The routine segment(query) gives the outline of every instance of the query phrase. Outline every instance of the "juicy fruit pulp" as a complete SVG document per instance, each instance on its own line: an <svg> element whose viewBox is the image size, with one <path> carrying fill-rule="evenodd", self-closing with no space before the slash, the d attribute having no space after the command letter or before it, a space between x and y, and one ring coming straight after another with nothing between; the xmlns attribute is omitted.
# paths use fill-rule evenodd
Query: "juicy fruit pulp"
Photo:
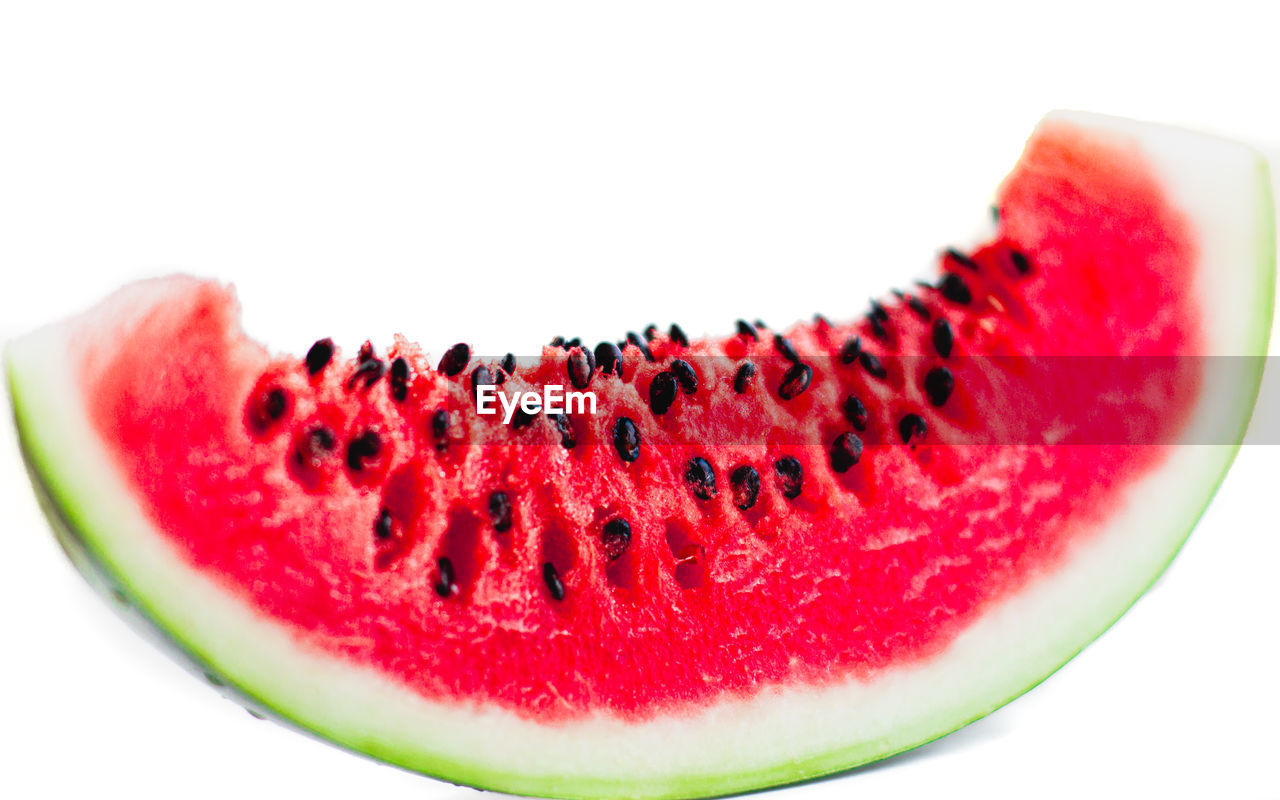
<svg viewBox="0 0 1280 800"><path fill-rule="evenodd" d="M1117 487L1162 458L1158 448L1142 446L945 446L956 437L1032 402L1026 380L998 382L983 373L1002 365L974 354L1121 353L1110 330L1147 332L1124 356L1197 352L1202 346L1189 295L1157 300L1168 284L1191 282L1188 233L1148 179L1099 163L1110 182L1093 191L1129 199L1130 208L1106 203L1111 241L1069 239L1030 257L1004 236L966 256L943 254L939 287L918 287L845 326L815 321L778 334L748 323L730 338L680 345L666 335L623 343L620 371L587 376L599 399L598 413L527 417L523 426L476 414L471 389L501 372L508 393L566 381L585 348L546 347L541 358L506 371L456 345L435 364L403 340L383 357L367 345L352 359L247 356L208 344L238 337L233 297L215 285L192 286L179 306L143 322L90 385L93 417L134 485L145 486L155 520L191 558L251 604L305 634L313 645L385 672L427 696L489 701L542 720L607 711L640 718L770 683L865 676L936 652L991 602L1054 562L1076 535L1089 535L1084 515L1105 518ZM1156 420L1169 432L1182 426L1199 378L1189 360ZM1089 407L1115 387L1113 375L1099 369L1092 384L1049 388L1051 403ZM728 478L743 467L765 476L749 508L737 508ZM1102 278L1121 267L1079 248L1124 254L1127 279L1122 303ZM731 392L730 377L749 360L760 372L747 392ZM605 526L616 519L630 527L627 546L606 541ZM946 374L954 387L939 406L928 375ZM777 465L784 458L798 464L793 498ZM1005 196L1004 220L1020 219L1023 199ZM1132 231L1154 226L1165 232L1157 239L1132 241ZM1100 314L1110 325L1080 324L1081 308ZM181 345L164 348L176 324L188 329ZM868 416L850 421L844 407L853 398ZM1101 229L1102 220L1086 218L1063 228ZM933 340L941 325L953 333L943 349Z"/></svg>
<svg viewBox="0 0 1280 800"><path fill-rule="evenodd" d="M1202 400L1202 376L1196 359L1174 360L1145 397L1111 370L1072 374L1069 387L1009 371L1018 356L1168 357L1206 354L1215 334L1205 323L1200 233L1140 154L1061 124L1041 130L1001 193L1001 227L992 241L968 253L944 252L938 282L878 303L859 321L835 326L823 318L779 333L744 321L727 339L690 342L679 328L588 348L569 342L547 347L535 364L481 359L459 344L434 362L402 339L384 356L368 345L345 362L324 339L304 357L271 357L238 331L234 298L218 285L176 278L146 288L155 297L115 301L106 338L77 337L67 346L91 430L159 540L231 602L287 632L309 656L359 667L415 698L466 714L508 713L517 736L570 737L573 749L540 780L398 753L414 744L376 742L360 748L444 775L520 790L590 793L608 777L587 774L597 722L653 731L768 700L773 686L821 697L943 664L967 632L1107 537L1138 485L1171 464L1171 446ZM1044 674L1034 669L998 694L918 731L905 721L899 743L859 744L856 733L815 747L807 767L770 773L767 762L693 770L646 755L652 784L628 790L648 794L739 788L855 763L948 731ZM476 387L498 382L509 392L567 381L599 395L598 413L496 418L475 415ZM1112 409L1092 443L999 438L1012 417L1026 429L1103 398ZM1071 633L1054 667L1124 607ZM367 737L328 721L312 725L350 745ZM262 700L305 722L308 714L243 681ZM214 640L194 649L237 679ZM541 742L527 738L511 748L541 753Z"/></svg>

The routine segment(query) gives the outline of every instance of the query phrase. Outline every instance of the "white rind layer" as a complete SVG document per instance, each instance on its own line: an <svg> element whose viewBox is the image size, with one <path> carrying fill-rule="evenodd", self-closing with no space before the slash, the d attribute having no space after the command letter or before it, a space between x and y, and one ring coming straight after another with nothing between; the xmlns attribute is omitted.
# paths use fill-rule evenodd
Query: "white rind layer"
<svg viewBox="0 0 1280 800"><path fill-rule="evenodd" d="M865 763L937 738L995 709L1045 678L1116 620L1163 571L1203 509L1235 454L1236 444L1174 446L1165 464L1130 489L1115 515L1071 552L1063 565L994 607L936 657L865 682L854 680L819 688L767 687L748 699L727 699L705 709L634 725L603 715L546 727L502 709L462 707L428 700L368 669L341 662L297 644L286 628L264 618L193 568L154 530L91 428L76 388L63 370L75 334L120 311L107 305L63 325L46 328L10 346L8 372L23 447L35 482L78 565L121 587L131 603L200 664L241 689L254 703L354 750L458 782L514 792L567 796L685 797L725 793L811 777ZM1265 163L1248 148L1182 131L1078 113L1056 113L1041 125L1066 125L1129 142L1144 152L1175 205L1191 220L1201 246L1198 284L1209 354L1262 355L1270 323L1274 255L1271 209ZM1197 415L1230 413L1242 439L1257 389L1256 380L1223 398L1204 398ZM186 279L164 279L135 289L125 302L131 305L183 291Z"/></svg>

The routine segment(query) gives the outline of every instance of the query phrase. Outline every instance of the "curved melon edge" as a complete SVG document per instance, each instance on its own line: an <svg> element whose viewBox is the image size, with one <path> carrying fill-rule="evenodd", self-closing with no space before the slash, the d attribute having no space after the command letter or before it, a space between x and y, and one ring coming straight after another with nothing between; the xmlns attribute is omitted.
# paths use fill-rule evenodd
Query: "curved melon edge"
<svg viewBox="0 0 1280 800"><path fill-rule="evenodd" d="M1203 512L1240 446L1260 381L1262 358L1245 391L1233 393L1233 418L1239 421L1236 445L1180 445L1166 466L1134 490L1129 507L1100 535L1144 521L1162 547L1140 547L1120 580L1098 581L1099 566L1084 576L1111 591L1086 610L1077 602L1073 619L1056 628L1052 640L1036 641L1033 634L1011 641L1006 628L1019 622L1009 603L1000 604L934 660L873 681L818 689L767 689L749 701L727 701L694 720L667 717L638 728L598 717L547 729L497 709L471 709L432 703L365 670L314 653L293 642L288 630L260 618L184 562L152 528L109 464L109 457L93 435L68 379L54 368L66 351L60 327L51 327L11 344L6 353L8 383L23 456L45 511L77 568L99 589L121 591L143 620L178 648L196 668L235 687L253 707L361 753L445 779L497 790L567 797L688 797L724 794L836 773L925 744L984 716L1039 684L1113 624L1164 571ZM1236 306L1218 310L1234 315L1233 333L1249 355L1265 353L1274 296L1274 231L1265 161L1255 160L1260 193L1251 209L1258 216L1249 299L1247 316ZM1154 507L1140 495L1172 475L1179 503L1169 503L1167 479ZM1032 594L1063 575L1057 574L1014 596L1022 605L1036 605ZM989 642L1003 643L1003 652L992 652Z"/></svg>

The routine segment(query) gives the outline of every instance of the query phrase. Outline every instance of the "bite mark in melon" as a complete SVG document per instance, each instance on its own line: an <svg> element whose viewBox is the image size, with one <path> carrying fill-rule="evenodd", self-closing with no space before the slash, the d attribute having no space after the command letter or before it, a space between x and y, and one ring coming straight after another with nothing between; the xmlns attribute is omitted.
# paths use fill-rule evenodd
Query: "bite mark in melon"
<svg viewBox="0 0 1280 800"><path fill-rule="evenodd" d="M1043 679L1119 617L1172 558L1230 462L1251 411L1258 375L1226 388L1205 377L1202 356L1261 356L1269 329L1274 253L1265 165L1250 149L1195 134L1088 115L1055 114L1040 125L999 194L995 237L969 252L943 251L938 282L875 303L864 317L838 325L821 318L780 332L743 322L732 336L690 342L679 328L594 347L556 343L534 360L480 359L462 344L434 360L403 339L381 355L368 346L346 361L322 340L305 357L272 355L243 335L233 292L216 283L178 276L130 286L84 314L21 339L8 350L9 387L32 480L77 565L113 590L197 663L266 710L357 751L448 779L508 791L566 796L694 796L748 789L845 769L931 740L983 715ZM597 393L596 414L477 416L475 387L499 381L506 392L563 383ZM1011 368L1025 358L1082 356L1165 364L1155 371L1074 370L1068 382ZM1182 444L1207 424L1234 434L1222 444ZM1082 403L1107 407L1107 415L1075 416Z"/></svg>

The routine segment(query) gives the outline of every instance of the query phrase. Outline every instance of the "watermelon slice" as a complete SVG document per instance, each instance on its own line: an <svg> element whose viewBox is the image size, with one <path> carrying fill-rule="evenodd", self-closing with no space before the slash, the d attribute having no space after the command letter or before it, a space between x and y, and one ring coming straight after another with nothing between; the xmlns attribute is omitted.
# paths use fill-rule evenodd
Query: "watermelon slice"
<svg viewBox="0 0 1280 800"><path fill-rule="evenodd" d="M945 251L938 280L873 304L867 316L839 325L822 318L778 332L743 321L730 337L690 342L678 326L591 348L558 340L534 360L478 359L462 344L433 360L402 338L384 355L367 345L345 362L322 340L304 357L271 355L241 332L231 289L185 276L129 286L86 313L12 343L7 353L8 384L32 481L66 550L87 576L250 706L379 759L472 786L567 797L691 797L740 791L829 773L915 747L984 715L1044 679L1122 615L1171 560L1231 462L1252 410L1270 323L1274 268L1272 213L1265 164L1251 149L1191 133L1091 115L1060 113L1045 118L999 192L996 234L970 252ZM542 390L552 383L595 393L596 410L478 415L476 393ZM1215 356L1253 356L1226 382L1212 374Z"/></svg>

